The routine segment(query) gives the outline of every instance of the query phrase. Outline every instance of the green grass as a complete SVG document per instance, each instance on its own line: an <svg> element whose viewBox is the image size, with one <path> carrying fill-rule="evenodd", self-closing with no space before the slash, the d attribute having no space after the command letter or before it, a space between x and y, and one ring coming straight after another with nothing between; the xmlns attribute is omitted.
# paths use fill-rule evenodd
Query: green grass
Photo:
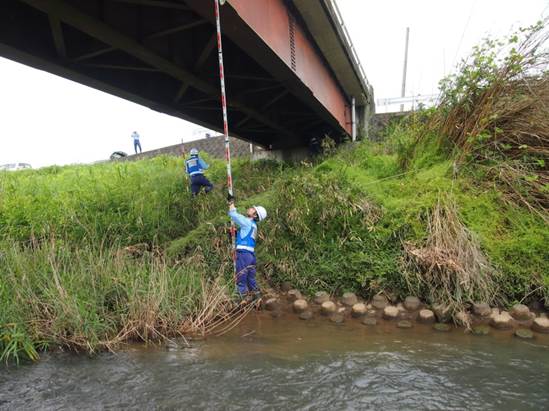
<svg viewBox="0 0 549 411"><path fill-rule="evenodd" d="M180 160L169 158L159 158L147 162L131 163L102 164L94 166L78 166L56 167L18 173L1 173L0 186L3 194L0 206L0 223L3 228L1 235L3 239L23 241L33 238L41 239L54 237L77 243L84 241L121 241L126 243L160 240L181 234L181 222L189 224L189 216L183 212L187 195L184 183Z"/></svg>
<svg viewBox="0 0 549 411"><path fill-rule="evenodd" d="M0 239L21 242L54 238L74 244L87 243L103 244L160 243L183 235L200 222L221 210L225 206L220 188L225 184L225 168L222 162L214 160L208 174L218 188L209 201L192 201L183 169L183 159L172 157L158 157L149 161L109 163L87 166L77 166L53 167L37 170L12 173L0 173ZM234 179L240 196L245 196L265 190L281 170L279 165L268 162L262 162L252 166L249 161L236 161L234 167Z"/></svg>
<svg viewBox="0 0 549 411"><path fill-rule="evenodd" d="M0 174L0 354L3 360L23 358L37 359L38 351L48 346L65 346L71 349L89 351L110 348L123 341L158 339L160 334L170 336L178 333L182 323L200 306L208 287L204 279L218 277L219 272L226 272L230 283L229 239L223 235L212 243L209 220L217 216L222 231L228 224L224 216L226 203L222 189L225 179L225 167L221 161L213 161L208 174L216 186L215 193L192 200L183 171L183 160L168 156L137 162L110 163L87 166L52 167L38 170ZM248 161L235 161L234 176L238 189L236 194L242 197L264 192L285 166L266 161L252 164ZM207 230L201 238L207 242L203 256L196 248L185 261L167 261L164 255L164 245L177 238L183 237L198 228ZM147 251L136 258L123 249L135 244ZM217 244L215 266L205 263L214 256L214 252L206 253L213 244ZM243 179L249 184L239 184Z"/></svg>
<svg viewBox="0 0 549 411"><path fill-rule="evenodd" d="M125 254L114 248L96 250L91 247L82 246L75 250L70 250L55 243L47 243L31 250L22 245L3 246L2 286L7 292L7 304L2 304L0 319L4 339L21 340L20 345L24 348L29 342L61 345L74 350L94 351L114 346L121 332L129 332L121 341L136 339L142 340L155 339L157 331L167 335L173 335L181 321L195 309L202 292L201 280L205 273L203 265L196 264L192 267L178 266L168 266L160 259L148 252L138 258ZM10 356L9 344L3 344L4 354ZM26 337L15 336L23 331Z"/></svg>
<svg viewBox="0 0 549 411"><path fill-rule="evenodd" d="M258 197L251 197L247 203L262 202L269 208L270 217L260 228L262 240L258 256L264 276L273 283L288 281L308 293L323 289L336 293L352 290L366 297L383 290L402 298L410 291L402 276L403 242L422 243L428 236L426 218L441 198L449 199L456 204L461 221L471 230L494 267L502 276L498 277L501 299L509 302L541 298L547 295L547 264L549 256L545 246L549 232L542 219L527 210L502 201L502 192L475 177L474 166L469 166L468 172L454 172L454 162L442 153L439 143L413 148L420 154L404 163L402 156L410 153L405 141L406 129L409 140L414 131L406 126L397 129L398 136L389 133L385 142L380 144L365 143L341 148L338 153L311 167L298 167L277 179L271 190ZM203 226L169 246L170 254L192 254L198 246L214 266L219 264L217 252L208 252L207 227ZM210 222L217 227L225 220L221 217Z"/></svg>
<svg viewBox="0 0 549 411"><path fill-rule="evenodd" d="M213 161L209 176L217 187L212 194L191 200L183 172L182 159L165 157L132 163L113 163L90 166L72 166L0 175L0 351L3 360L20 357L35 358L41 349L58 345L89 351L112 348L123 341L158 339L158 334L174 336L205 298L207 282L221 277L226 284L232 283L232 266L229 253L227 206L224 196L225 167L222 161ZM429 143L422 147L410 144L417 125L412 121L388 130L385 143L360 143L341 147L335 154L311 164L289 166L270 162L235 161L233 170L239 208L257 204L265 206L270 216L259 227L258 265L261 280L275 285L287 280L307 294L321 289L336 293L352 290L366 298L381 291L404 298L411 290L403 275L404 241L420 245L428 238L427 218L441 197L455 202L461 222L478 238L483 251L498 273L498 294L509 302L549 298L548 249L549 229L539 216L504 200L502 192L485 181L473 164L457 172L450 156L441 154L440 144ZM120 250L140 242L150 250L134 257Z"/></svg>

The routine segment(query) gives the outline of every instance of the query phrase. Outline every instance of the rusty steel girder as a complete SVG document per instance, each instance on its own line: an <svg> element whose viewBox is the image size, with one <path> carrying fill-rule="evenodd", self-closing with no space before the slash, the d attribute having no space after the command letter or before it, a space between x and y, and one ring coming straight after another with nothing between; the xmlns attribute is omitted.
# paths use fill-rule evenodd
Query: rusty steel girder
<svg viewBox="0 0 549 411"><path fill-rule="evenodd" d="M249 54L272 75L287 86L292 93L303 100L328 122L346 134L351 135L351 101L345 95L328 65L301 21L295 10L291 10L291 5L281 0L227 0L222 8L223 34L234 41ZM210 1L196 0L186 0L186 4L192 9L206 18L212 18Z"/></svg>
<svg viewBox="0 0 549 411"><path fill-rule="evenodd" d="M222 118L219 100L219 77L215 47L215 33L213 0L25 0L1 0L0 5L0 55L144 105L152 109L185 119L215 130L222 130ZM351 100L364 90L352 73L356 65L348 58L348 44L343 43L326 0L311 0L310 5L296 0L227 0L221 11L225 57L229 124L231 135L267 148L284 150L307 146L317 138L328 134L338 141L352 132Z"/></svg>

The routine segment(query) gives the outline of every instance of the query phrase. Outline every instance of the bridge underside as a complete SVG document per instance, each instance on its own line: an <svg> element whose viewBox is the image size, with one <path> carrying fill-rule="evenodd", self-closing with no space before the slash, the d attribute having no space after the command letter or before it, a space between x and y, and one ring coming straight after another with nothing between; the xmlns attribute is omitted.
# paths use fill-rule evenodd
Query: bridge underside
<svg viewBox="0 0 549 411"><path fill-rule="evenodd" d="M219 82L213 4L211 0L46 0L1 0L0 5L0 55L90 86L172 115L218 130L222 128L219 100ZM287 65L242 18L229 3L222 8L222 22L224 30L224 52L231 134L266 147L284 149L307 145L311 137L328 134L337 139L350 132L350 108L345 106L345 113L333 113L303 83L295 69Z"/></svg>

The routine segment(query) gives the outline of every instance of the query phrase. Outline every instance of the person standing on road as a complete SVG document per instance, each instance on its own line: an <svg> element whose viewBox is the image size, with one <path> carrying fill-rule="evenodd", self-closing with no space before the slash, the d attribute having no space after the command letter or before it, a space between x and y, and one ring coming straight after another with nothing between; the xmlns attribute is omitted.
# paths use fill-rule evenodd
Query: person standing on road
<svg viewBox="0 0 549 411"><path fill-rule="evenodd" d="M137 149L139 146L139 151L141 154L142 150L140 142L140 135L136 132L138 131L133 131L132 135L131 135L133 139L135 154L139 153L138 152Z"/></svg>
<svg viewBox="0 0 549 411"><path fill-rule="evenodd" d="M234 197L229 195L228 199L229 203L229 215L232 221L239 227L236 236L236 285L240 298L248 300L252 300L260 298L260 290L255 279L256 275L256 264L255 247L257 235L257 223L263 220L268 216L265 208L261 206L254 206L247 209L245 216L237 212L234 203Z"/></svg>
<svg viewBox="0 0 549 411"><path fill-rule="evenodd" d="M193 196L197 196L203 186L205 188L205 192L208 193L213 189L213 185L204 175L204 171L208 169L209 165L201 158L200 159L198 149L194 148L190 150L190 158L185 161L186 171L190 178L191 182L191 191Z"/></svg>

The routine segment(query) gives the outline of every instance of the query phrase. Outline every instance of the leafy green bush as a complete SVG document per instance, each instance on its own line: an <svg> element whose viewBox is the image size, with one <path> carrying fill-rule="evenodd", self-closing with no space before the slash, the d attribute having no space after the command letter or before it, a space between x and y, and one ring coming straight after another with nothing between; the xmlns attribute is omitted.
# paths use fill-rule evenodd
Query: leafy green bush
<svg viewBox="0 0 549 411"><path fill-rule="evenodd" d="M289 281L298 287L309 292L324 290L335 292L346 290L358 291L365 296L384 287L389 288L398 276L398 257L400 250L398 242L385 231L375 229L383 215L381 210L366 199L360 191L352 186L343 175L306 172L280 181L275 185L274 206L269 220L262 231L262 241L259 257L267 276L274 282Z"/></svg>

